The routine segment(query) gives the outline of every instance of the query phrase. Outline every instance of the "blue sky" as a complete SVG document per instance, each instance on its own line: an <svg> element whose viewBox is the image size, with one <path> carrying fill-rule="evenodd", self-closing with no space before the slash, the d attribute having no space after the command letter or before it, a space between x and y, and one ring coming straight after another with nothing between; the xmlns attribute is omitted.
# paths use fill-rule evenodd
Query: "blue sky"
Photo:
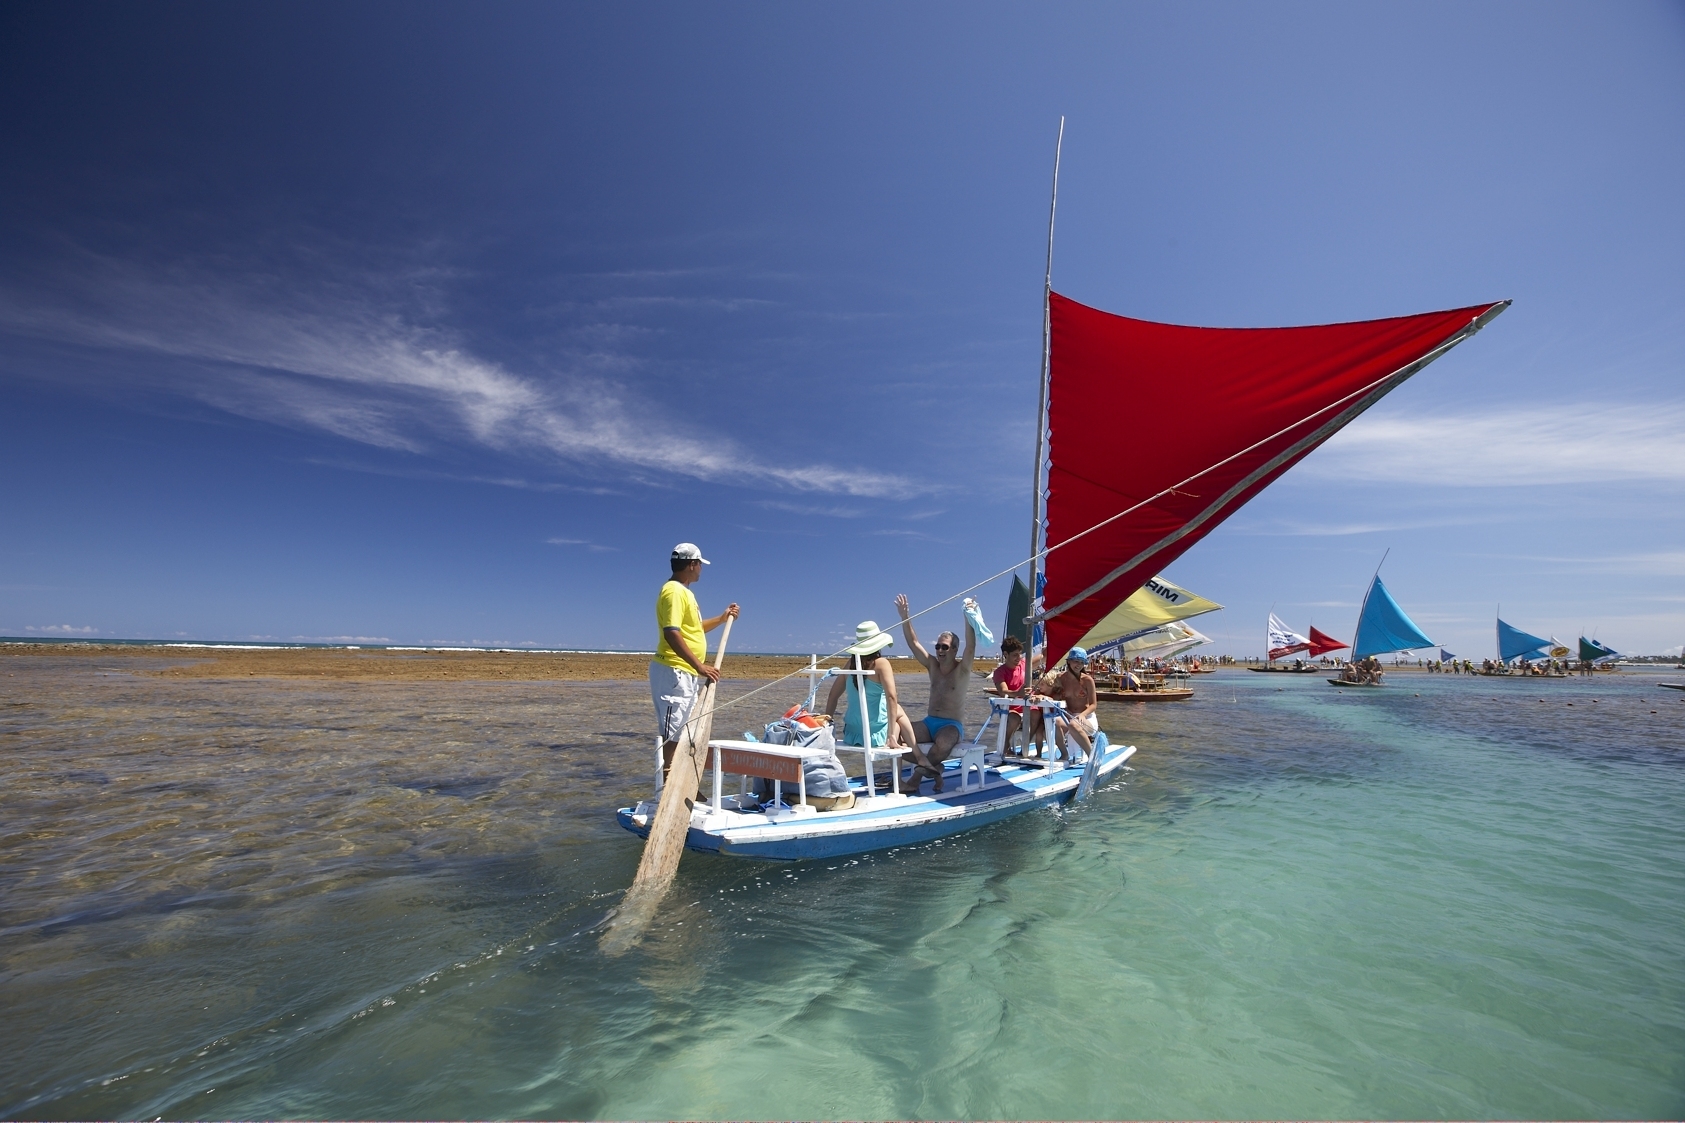
<svg viewBox="0 0 1685 1123"><path fill-rule="evenodd" d="M889 618L897 591L923 605L1021 560L1025 551L1048 179L1057 117L1068 116L1054 287L1082 302L1141 318L1226 327L1331 322L1514 299L1496 324L1397 391L1170 568L1168 576L1230 607L1200 624L1224 652L1261 651L1265 613L1349 636L1363 587L1385 549L1388 585L1427 631L1459 654L1490 654L1493 611L1538 634L1592 632L1622 651L1678 649L1685 631L1685 9L1677 3L1368 5L8 5L0 14L0 480L0 635L368 640L647 649L668 548L693 539L715 563L697 590L706 610L741 601L740 650L830 650L860 617ZM1118 428L1199 425L1174 387L1155 388ZM982 594L992 620L1004 609L1003 583Z"/></svg>

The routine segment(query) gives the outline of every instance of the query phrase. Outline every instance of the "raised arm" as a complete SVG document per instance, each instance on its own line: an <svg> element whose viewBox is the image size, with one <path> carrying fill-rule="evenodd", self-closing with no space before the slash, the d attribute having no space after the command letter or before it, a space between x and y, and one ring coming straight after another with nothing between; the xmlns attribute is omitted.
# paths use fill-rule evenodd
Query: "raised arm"
<svg viewBox="0 0 1685 1123"><path fill-rule="evenodd" d="M965 642L960 662L968 674L971 672L976 646L977 635L968 618L962 618L962 626L965 636Z"/></svg>
<svg viewBox="0 0 1685 1123"><path fill-rule="evenodd" d="M901 619L904 638L914 658L927 670L930 666L930 655L918 640L911 619L909 603L905 594L898 594L894 601Z"/></svg>

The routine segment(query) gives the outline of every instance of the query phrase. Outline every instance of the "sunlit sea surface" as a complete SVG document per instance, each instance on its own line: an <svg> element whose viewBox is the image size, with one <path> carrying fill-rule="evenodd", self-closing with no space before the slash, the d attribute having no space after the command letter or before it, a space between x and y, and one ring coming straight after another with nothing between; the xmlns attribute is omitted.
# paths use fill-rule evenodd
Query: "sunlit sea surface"
<svg viewBox="0 0 1685 1123"><path fill-rule="evenodd" d="M7 1117L1676 1117L1685 1112L1685 699L1654 687L1668 672L1538 684L1400 673L1381 691L1339 693L1317 677L1226 672L1197 679L1194 701L1106 711L1106 728L1140 749L1126 774L1079 807L1030 814L943 843L848 860L784 866L687 854L664 926L626 957L605 959L591 929L630 880L641 844L614 824L611 810L647 789L653 716L643 683L381 685L151 679L123 659L11 659L0 680L0 1115ZM719 726L755 727L805 692L796 689Z"/></svg>

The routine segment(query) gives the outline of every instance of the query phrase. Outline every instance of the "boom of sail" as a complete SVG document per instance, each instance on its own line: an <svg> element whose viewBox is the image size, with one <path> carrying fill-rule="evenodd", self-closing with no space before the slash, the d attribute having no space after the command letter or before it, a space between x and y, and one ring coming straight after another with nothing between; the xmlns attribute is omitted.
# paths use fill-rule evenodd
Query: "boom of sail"
<svg viewBox="0 0 1685 1123"><path fill-rule="evenodd" d="M1112 315L1047 290L1046 454L1036 473L1046 510L1037 527L1038 551L1045 551L1045 584L1030 609L1044 626L1047 663L1053 665L1137 590L1274 480L1399 384L1502 313L1507 301L1392 319L1292 328L1235 329L1176 326ZM1165 392L1173 392L1180 408L1201 420L1199 426L1132 425L1128 456L1120 461L1115 440L1119 425L1136 420Z"/></svg>

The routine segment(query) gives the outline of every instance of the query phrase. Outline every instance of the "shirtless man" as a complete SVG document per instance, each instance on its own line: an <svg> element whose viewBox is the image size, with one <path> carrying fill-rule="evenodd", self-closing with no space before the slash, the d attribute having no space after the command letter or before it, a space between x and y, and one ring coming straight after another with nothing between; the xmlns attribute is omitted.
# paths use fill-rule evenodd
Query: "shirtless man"
<svg viewBox="0 0 1685 1123"><path fill-rule="evenodd" d="M947 630L938 636L932 654L919 642L911 620L908 598L903 594L896 597L895 603L901 618L904 637L914 656L928 672L930 682L927 717L912 724L916 743L932 742L928 755L936 792L941 793L943 784L942 764L964 737L963 704L970 681L976 642L976 633L967 625L963 655L958 650L958 636Z"/></svg>
<svg viewBox="0 0 1685 1123"><path fill-rule="evenodd" d="M1098 733L1097 706L1097 691L1095 680L1087 670L1088 654L1080 647L1075 647L1067 654L1064 671L1059 675L1050 696L1066 703L1065 715L1056 718L1056 726L1064 742L1067 759L1074 762L1078 759L1070 755L1070 738L1074 738L1081 748L1083 759L1092 751L1093 737Z"/></svg>

